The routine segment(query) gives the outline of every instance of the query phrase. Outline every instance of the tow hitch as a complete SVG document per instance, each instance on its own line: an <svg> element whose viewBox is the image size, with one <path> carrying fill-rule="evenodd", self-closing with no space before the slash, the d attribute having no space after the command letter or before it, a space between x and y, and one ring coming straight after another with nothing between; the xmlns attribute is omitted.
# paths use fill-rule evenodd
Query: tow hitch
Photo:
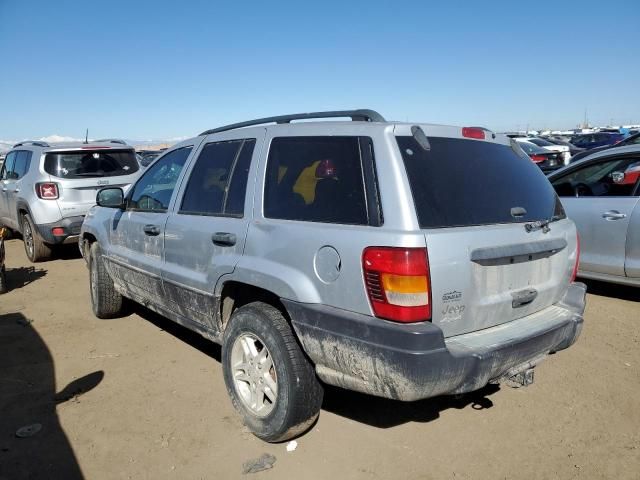
<svg viewBox="0 0 640 480"><path fill-rule="evenodd" d="M544 359L548 354L544 354L525 363L512 368L499 378L497 382L503 382L513 388L525 387L534 383L534 367Z"/></svg>
<svg viewBox="0 0 640 480"><path fill-rule="evenodd" d="M531 385L534 381L534 368L530 368L513 376L508 379L507 382L509 385L515 388L524 387Z"/></svg>

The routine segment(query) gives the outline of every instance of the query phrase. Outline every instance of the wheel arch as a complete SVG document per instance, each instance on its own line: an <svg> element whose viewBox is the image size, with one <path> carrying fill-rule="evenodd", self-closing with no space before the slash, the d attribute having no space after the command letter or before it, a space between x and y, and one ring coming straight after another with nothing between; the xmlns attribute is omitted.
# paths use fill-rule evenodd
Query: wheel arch
<svg viewBox="0 0 640 480"><path fill-rule="evenodd" d="M239 281L235 280L226 280L220 287L218 296L219 302L217 314L220 331L224 332L234 311L243 306L255 302L262 302L270 305L280 311L288 322L290 322L290 317L287 310L277 294L267 289Z"/></svg>

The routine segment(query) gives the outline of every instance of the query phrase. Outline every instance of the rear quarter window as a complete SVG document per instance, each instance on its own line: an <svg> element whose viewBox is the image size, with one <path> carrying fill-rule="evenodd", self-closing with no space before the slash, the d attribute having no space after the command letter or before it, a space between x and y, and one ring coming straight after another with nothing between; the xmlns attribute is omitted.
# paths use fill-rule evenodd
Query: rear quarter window
<svg viewBox="0 0 640 480"><path fill-rule="evenodd" d="M405 165L419 223L421 228L436 228L526 222L565 216L561 205L554 190L542 172L532 161L517 154L510 146L482 141L436 137L429 137L430 149L424 150L412 136L398 136L397 142ZM511 215L511 208L520 207L526 209L526 214L516 218Z"/></svg>

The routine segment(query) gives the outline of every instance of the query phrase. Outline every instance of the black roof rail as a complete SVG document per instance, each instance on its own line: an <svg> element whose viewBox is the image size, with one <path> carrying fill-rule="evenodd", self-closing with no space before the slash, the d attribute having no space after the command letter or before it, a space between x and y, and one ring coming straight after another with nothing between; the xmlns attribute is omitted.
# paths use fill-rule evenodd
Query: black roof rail
<svg viewBox="0 0 640 480"><path fill-rule="evenodd" d="M37 141L25 140L14 145L13 148L16 148L28 144L41 147L47 147L51 146L47 143L42 141Z"/></svg>
<svg viewBox="0 0 640 480"><path fill-rule="evenodd" d="M99 143L111 143L124 145L128 145L124 140L120 139L113 139L107 138L109 139L103 139L95 140L92 142Z"/></svg>
<svg viewBox="0 0 640 480"><path fill-rule="evenodd" d="M368 109L360 109L356 110L331 111L304 113L293 114L269 117L262 118L233 124L211 129L201 133L200 135L207 135L245 127L259 125L269 123L276 123L278 124L289 123L294 120L316 119L325 118L349 117L354 121L378 122L382 122L386 121L384 117L376 111Z"/></svg>

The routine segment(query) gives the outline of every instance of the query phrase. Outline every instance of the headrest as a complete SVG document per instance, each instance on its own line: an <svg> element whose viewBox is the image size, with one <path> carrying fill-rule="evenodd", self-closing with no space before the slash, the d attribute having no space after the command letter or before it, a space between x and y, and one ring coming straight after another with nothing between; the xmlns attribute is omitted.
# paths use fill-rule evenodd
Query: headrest
<svg viewBox="0 0 640 480"><path fill-rule="evenodd" d="M315 174L316 178L322 179L331 178L333 179L337 177L337 169L334 164L332 160L328 159L323 159L325 160L321 160L316 169L316 173Z"/></svg>

